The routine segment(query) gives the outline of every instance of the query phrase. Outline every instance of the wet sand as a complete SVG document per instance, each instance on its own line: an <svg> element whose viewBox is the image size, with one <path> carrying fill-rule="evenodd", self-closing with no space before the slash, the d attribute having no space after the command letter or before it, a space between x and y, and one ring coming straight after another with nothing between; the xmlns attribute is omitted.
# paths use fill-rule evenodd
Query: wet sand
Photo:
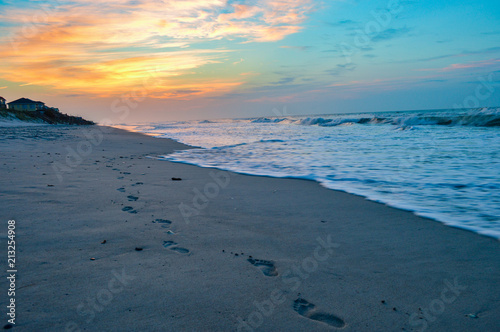
<svg viewBox="0 0 500 332"><path fill-rule="evenodd" d="M311 181L250 176L158 160L157 156L188 147L173 141L102 127L33 126L0 128L0 148L1 256L7 258L7 220L16 220L16 330L27 331L338 331L500 331L500 241L451 227L345 193L325 189ZM0 305L6 313L8 281L5 267L2 273ZM3 312L2 327L8 318Z"/></svg>

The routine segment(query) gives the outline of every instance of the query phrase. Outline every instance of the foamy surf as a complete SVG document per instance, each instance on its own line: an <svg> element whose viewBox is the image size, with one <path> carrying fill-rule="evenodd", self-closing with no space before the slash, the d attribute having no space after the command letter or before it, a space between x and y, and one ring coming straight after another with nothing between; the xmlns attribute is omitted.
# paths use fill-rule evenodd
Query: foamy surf
<svg viewBox="0 0 500 332"><path fill-rule="evenodd" d="M172 139L200 148L182 151L165 156L166 160L222 169L247 174L277 177L300 178L313 180L330 189L340 190L359 195L395 207L413 211L417 214L440 221L447 225L465 229L500 239L500 111L497 107L471 110L450 110L430 112L404 112L318 116L199 121L164 123L152 123L142 126L136 126L135 130Z"/></svg>

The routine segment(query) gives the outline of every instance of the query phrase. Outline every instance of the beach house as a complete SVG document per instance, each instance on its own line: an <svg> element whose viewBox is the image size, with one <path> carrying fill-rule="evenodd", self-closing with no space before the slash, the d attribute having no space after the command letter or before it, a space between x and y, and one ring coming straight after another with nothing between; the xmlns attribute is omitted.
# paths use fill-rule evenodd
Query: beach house
<svg viewBox="0 0 500 332"><path fill-rule="evenodd" d="M59 111L59 110L55 108L47 107L44 102L39 101L35 101L25 98L21 98L9 103L7 103L7 104L10 110L23 111L42 111L51 109L52 110Z"/></svg>
<svg viewBox="0 0 500 332"><path fill-rule="evenodd" d="M0 109L5 109L6 107L6 99L0 96Z"/></svg>

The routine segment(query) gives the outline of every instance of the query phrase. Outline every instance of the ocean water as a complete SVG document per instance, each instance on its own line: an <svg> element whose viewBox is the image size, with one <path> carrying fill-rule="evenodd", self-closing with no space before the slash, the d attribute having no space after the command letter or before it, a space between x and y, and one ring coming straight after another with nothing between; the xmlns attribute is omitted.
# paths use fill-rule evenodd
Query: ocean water
<svg viewBox="0 0 500 332"><path fill-rule="evenodd" d="M413 211L418 215L431 218L448 225L465 229L500 239L500 108L482 108L484 109L332 115L318 116L292 116L268 118L214 120L140 124L127 128L159 137L169 138L199 148L177 152L163 156L166 160L222 169L247 174L310 179L318 182L325 187L355 194L395 207Z"/></svg>

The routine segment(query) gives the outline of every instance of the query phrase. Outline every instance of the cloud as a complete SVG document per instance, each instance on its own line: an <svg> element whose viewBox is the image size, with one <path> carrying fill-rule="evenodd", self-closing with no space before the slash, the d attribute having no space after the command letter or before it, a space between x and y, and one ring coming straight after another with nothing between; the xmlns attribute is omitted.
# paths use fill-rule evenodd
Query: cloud
<svg viewBox="0 0 500 332"><path fill-rule="evenodd" d="M337 23L343 25L350 24L356 24L356 22L352 20L348 19L349 20L342 20Z"/></svg>
<svg viewBox="0 0 500 332"><path fill-rule="evenodd" d="M283 77L285 78L281 78L279 81L271 83L272 84L278 85L282 85L294 82L296 79L296 77Z"/></svg>
<svg viewBox="0 0 500 332"><path fill-rule="evenodd" d="M198 95L200 89L192 86L204 85L207 93L213 92L216 86L222 88L235 85L235 80L228 80L225 86L222 82L212 85L200 82L192 78L189 83L179 82L179 77L186 75L192 75L193 70L202 66L221 62L227 51L190 50L163 52L149 52L137 54L133 52L116 53L110 52L99 52L99 45L95 48L88 48L76 43L61 43L56 36L54 39L33 40L21 45L18 52L9 49L0 51L0 55L8 65L0 67L0 75L10 81L32 85L49 86L59 90L90 94L103 97L119 94L136 89L147 90L149 97L175 96L179 94L169 94L168 90L196 90ZM70 34L65 35L71 39Z"/></svg>
<svg viewBox="0 0 500 332"><path fill-rule="evenodd" d="M349 26L357 25L358 23L358 22L348 19L344 20L342 20L335 22L324 22L328 25L332 27Z"/></svg>
<svg viewBox="0 0 500 332"><path fill-rule="evenodd" d="M432 57L419 59L414 61L417 61L424 62L431 61L445 59L447 58L462 57L473 55L485 55L495 53L500 53L500 47L490 47L492 48L488 48L475 51L464 51L460 53L448 54Z"/></svg>
<svg viewBox="0 0 500 332"><path fill-rule="evenodd" d="M464 63L460 63L452 64L449 66L442 68L434 68L420 69L417 71L426 71L447 72L467 69L486 68L498 68L500 65L500 58L498 59L493 59Z"/></svg>
<svg viewBox="0 0 500 332"><path fill-rule="evenodd" d="M338 64L335 68L327 70L325 72L330 75L337 76L342 74L348 71L353 71L355 70L357 66L355 64L351 63L346 63L348 64Z"/></svg>
<svg viewBox="0 0 500 332"><path fill-rule="evenodd" d="M84 97L87 95L81 94L68 94L64 95L64 97L69 98L77 98Z"/></svg>
<svg viewBox="0 0 500 332"><path fill-rule="evenodd" d="M398 29L394 28L390 28L385 30L374 36L371 40L374 42L385 41L400 37L410 32L410 29L406 27L402 28Z"/></svg>
<svg viewBox="0 0 500 332"><path fill-rule="evenodd" d="M260 74L261 73L253 72L245 72L243 73L238 74L241 76L259 76Z"/></svg>
<svg viewBox="0 0 500 332"><path fill-rule="evenodd" d="M270 42L280 40L301 30L301 25L311 7L310 0L260 0L236 3L230 0L169 0L147 1L112 0L70 0L51 7L36 5L26 8L8 6L0 15L0 20L8 23L10 36L0 39L0 57L2 61L0 76L8 81L52 87L63 90L68 94L85 93L101 96L115 95L140 87L154 75L156 84L148 87L150 95L161 98L165 97L180 98L208 94L224 93L244 83L242 78L207 77L201 78L196 75L198 68L230 61L231 49L199 49L199 43L224 39L246 42Z"/></svg>

